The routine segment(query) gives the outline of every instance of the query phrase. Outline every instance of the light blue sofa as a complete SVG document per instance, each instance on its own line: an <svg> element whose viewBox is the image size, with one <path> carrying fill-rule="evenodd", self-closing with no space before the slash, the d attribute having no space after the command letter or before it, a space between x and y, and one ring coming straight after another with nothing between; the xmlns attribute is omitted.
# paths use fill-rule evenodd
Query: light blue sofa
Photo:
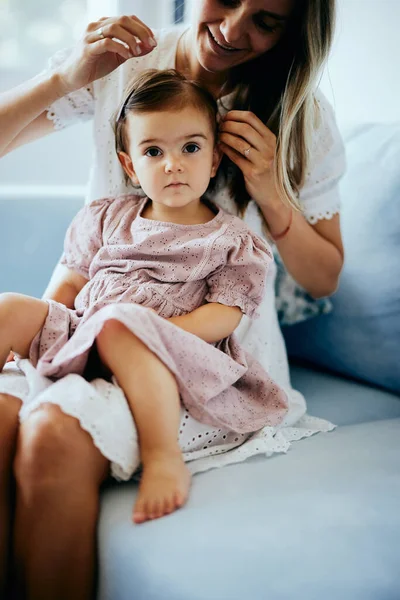
<svg viewBox="0 0 400 600"><path fill-rule="evenodd" d="M134 483L111 486L103 491L99 538L100 573L98 599L103 600L239 600L400 600L400 398L396 394L324 371L292 364L292 384L305 394L310 414L326 418L338 424L337 430L294 443L288 453L270 458L256 457L246 462L195 476L190 500L184 509L166 518L140 526L133 526L130 521L131 509L137 489ZM82 203L81 197L4 195L0 193L0 291L17 291L40 297L61 251L65 228Z"/></svg>

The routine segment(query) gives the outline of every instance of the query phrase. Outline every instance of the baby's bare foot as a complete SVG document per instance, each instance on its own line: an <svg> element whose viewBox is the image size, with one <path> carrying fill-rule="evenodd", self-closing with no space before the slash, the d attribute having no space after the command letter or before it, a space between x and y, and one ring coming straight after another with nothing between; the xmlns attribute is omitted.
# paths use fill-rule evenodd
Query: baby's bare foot
<svg viewBox="0 0 400 600"><path fill-rule="evenodd" d="M141 481L139 487L139 493L134 507L133 516L134 523L141 523L151 519L159 518L174 511L184 505L187 499L190 487L191 475L184 462L181 453L174 452L170 453L166 452L162 453L158 453L147 457L143 465L143 471Z"/></svg>

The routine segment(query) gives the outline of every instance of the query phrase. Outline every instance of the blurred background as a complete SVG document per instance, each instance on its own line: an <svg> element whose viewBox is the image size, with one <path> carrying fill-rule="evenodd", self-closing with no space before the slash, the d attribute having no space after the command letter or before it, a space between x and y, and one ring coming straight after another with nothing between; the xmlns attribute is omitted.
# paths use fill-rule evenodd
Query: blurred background
<svg viewBox="0 0 400 600"><path fill-rule="evenodd" d="M360 122L394 121L400 118L400 46L398 28L400 21L400 0L338 0L338 20L334 48L321 82L321 87L333 105L342 132ZM118 14L135 14L150 26L156 28L188 20L193 0L0 0L0 91L7 89L34 75L45 68L49 57L59 49L71 45L81 34L87 22L102 16ZM0 160L0 194L9 193L16 187L27 186L37 192L37 187L52 188L69 186L74 193L84 188L88 175L92 148L90 123L75 126L13 152Z"/></svg>
<svg viewBox="0 0 400 600"><path fill-rule="evenodd" d="M60 49L71 46L82 34L87 23L100 17L121 14L135 14L152 28L160 28L175 23L181 23L187 14L189 3L184 0L0 0L0 92L19 84L46 68L49 57ZM24 193L35 195L43 187L43 194L54 194L56 187L63 186L64 196L67 185L72 195L80 194L87 181L92 151L91 122L76 125L51 136L19 149L0 160L0 197L6 194L20 194L20 185L29 187Z"/></svg>

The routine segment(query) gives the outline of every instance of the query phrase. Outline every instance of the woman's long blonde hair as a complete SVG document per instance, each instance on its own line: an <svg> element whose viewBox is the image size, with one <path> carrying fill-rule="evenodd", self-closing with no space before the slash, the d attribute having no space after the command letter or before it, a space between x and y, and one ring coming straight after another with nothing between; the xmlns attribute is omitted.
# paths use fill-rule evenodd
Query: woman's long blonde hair
<svg viewBox="0 0 400 600"><path fill-rule="evenodd" d="M233 108L252 111L261 119L276 136L277 142L275 169L277 188L282 200L295 208L299 209L298 195L307 175L313 132L319 121L319 113L315 95L323 66L327 58L333 41L335 18L335 0L296 0L296 7L283 37L275 47L253 61L245 63L233 69L227 86L235 88ZM232 176L229 180L229 186L240 213L244 213L250 199L245 187L244 179L240 169L232 165L225 157L225 172L230 168Z"/></svg>

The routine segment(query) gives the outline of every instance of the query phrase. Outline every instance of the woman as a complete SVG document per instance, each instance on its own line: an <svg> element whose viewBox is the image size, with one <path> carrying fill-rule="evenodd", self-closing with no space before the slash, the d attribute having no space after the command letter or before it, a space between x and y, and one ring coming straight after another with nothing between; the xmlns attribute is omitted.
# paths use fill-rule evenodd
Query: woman
<svg viewBox="0 0 400 600"><path fill-rule="evenodd" d="M221 124L220 147L236 168L228 170L226 183L220 181L214 196L218 204L242 215L258 234L267 231L288 271L302 288L317 299L335 291L343 260L338 211L337 183L343 171L343 150L329 106L315 88L332 40L335 3L331 0L197 0L190 27L154 33L135 17L104 18L88 26L85 37L72 52L56 56L47 72L2 96L0 105L1 155L81 118L94 117L96 155L87 200L124 193L127 189L115 152L112 126L115 112L132 75L142 69L175 67L183 74L198 80L220 100L221 110L227 114ZM28 597L55 598L89 598L93 590L95 565L95 539L100 486L109 474L109 462L100 453L78 419L60 410L55 391L47 404L38 409L18 428L18 415L24 390L23 376L0 388L0 433L2 452L0 464L0 583L6 580L11 504L11 473L12 464L17 486L13 539L17 580L22 581ZM326 424L298 421L305 411L304 398L291 388L284 346L276 317L263 319L253 327L244 320L239 329L242 340L288 394L291 407L286 423L285 441L330 428ZM225 464L254 453L243 441L239 447L220 457L210 456L194 462L194 471L215 466L210 460L225 457ZM277 433L263 431L257 445L265 452L282 451L287 445ZM59 265L44 296L58 301ZM1 424L15 422L14 434L6 438ZM235 190L235 203L230 196L229 189ZM273 314L270 305L264 315ZM293 424L297 429L290 438Z"/></svg>

